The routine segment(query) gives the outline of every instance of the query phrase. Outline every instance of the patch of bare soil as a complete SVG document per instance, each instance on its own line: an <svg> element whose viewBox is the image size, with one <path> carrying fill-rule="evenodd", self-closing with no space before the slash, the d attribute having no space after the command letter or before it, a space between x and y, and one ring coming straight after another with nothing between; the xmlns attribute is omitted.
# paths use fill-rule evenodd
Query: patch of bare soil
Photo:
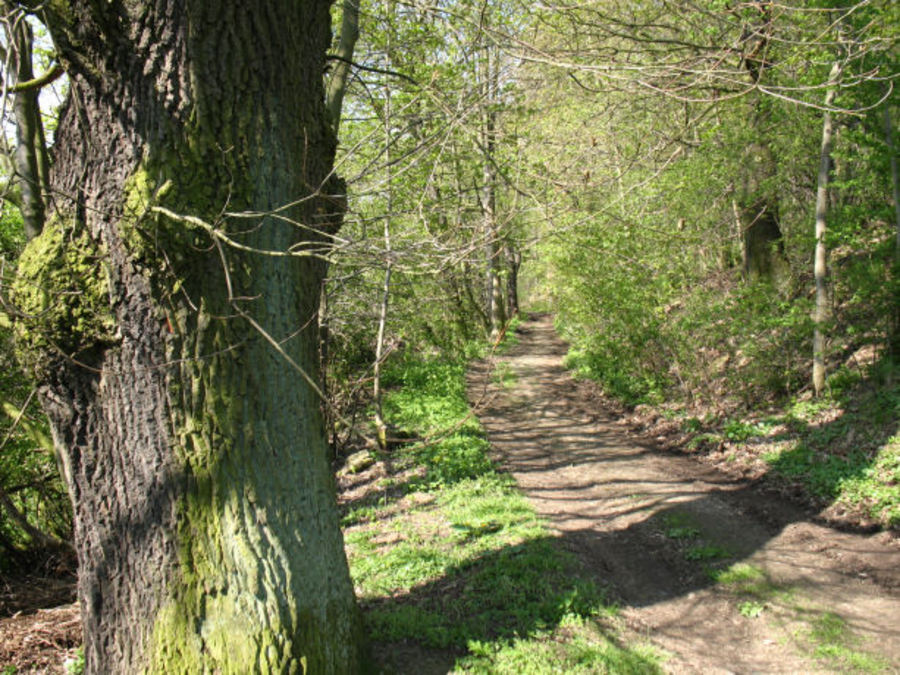
<svg viewBox="0 0 900 675"><path fill-rule="evenodd" d="M64 662L73 658L82 641L80 614L75 599L75 578L69 569L57 575L18 575L0 580L0 672L29 673L66 673Z"/></svg>
<svg viewBox="0 0 900 675"><path fill-rule="evenodd" d="M560 546L573 552L600 583L609 585L631 630L669 653L665 668L676 673L783 672L840 672L846 665L815 653L823 638L816 628L830 621L844 627L842 639L855 651L878 655L889 667L900 668L900 547L891 533L865 535L840 532L820 524L815 515L750 481L730 476L689 456L665 451L619 424L620 414L603 409L561 366L566 347L556 336L547 317L523 323L519 343L502 359L514 377L513 386L490 385L487 366L473 373L471 383L474 398L487 386L497 394L478 412L502 466L510 472L559 537ZM715 572L740 564L758 577L754 583L728 585L714 581Z"/></svg>

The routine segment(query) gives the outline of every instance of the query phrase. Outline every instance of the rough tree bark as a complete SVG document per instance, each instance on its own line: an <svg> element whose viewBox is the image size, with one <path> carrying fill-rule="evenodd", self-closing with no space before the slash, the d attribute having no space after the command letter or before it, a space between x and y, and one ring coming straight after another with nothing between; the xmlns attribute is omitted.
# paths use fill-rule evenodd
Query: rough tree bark
<svg viewBox="0 0 900 675"><path fill-rule="evenodd" d="M777 207L773 200L763 198L745 202L741 209L743 274L745 279L752 281L764 280L777 282L785 275L787 267L781 230L778 222Z"/></svg>
<svg viewBox="0 0 900 675"><path fill-rule="evenodd" d="M128 2L57 1L35 5L52 34L72 84L54 145L53 216L22 256L14 297L22 311L17 328L21 358L37 377L73 502L87 668L89 672L284 672L345 673L359 669L357 615L340 533L317 393L316 313L324 264L317 258L274 254L314 249L340 221L339 184L329 179L335 143L324 104L323 69L329 34L329 3L322 0L132 0Z"/></svg>

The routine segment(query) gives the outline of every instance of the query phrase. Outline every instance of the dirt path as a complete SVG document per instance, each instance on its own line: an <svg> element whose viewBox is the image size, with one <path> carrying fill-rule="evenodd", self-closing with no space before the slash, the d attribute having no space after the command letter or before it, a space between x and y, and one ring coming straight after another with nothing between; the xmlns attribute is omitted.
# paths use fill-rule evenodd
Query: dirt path
<svg viewBox="0 0 900 675"><path fill-rule="evenodd" d="M490 385L495 394L479 413L499 458L560 537L561 545L573 552L600 583L609 585L633 638L641 635L671 655L664 666L672 672L844 672L863 663L866 654L877 654L883 669L900 673L900 551L891 535L864 536L838 532L814 523L808 514L751 485L733 482L689 457L663 453L642 445L587 402L560 363L566 347L555 335L548 318L523 323L520 344L499 360L509 376L507 386ZM713 580L714 570L739 569L728 579Z"/></svg>

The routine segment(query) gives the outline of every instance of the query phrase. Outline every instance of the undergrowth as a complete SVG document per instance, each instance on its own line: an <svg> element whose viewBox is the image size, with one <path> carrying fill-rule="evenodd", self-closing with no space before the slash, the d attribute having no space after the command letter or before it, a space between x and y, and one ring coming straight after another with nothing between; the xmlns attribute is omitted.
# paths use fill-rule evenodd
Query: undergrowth
<svg viewBox="0 0 900 675"><path fill-rule="evenodd" d="M863 380L845 389L833 388L829 397L820 401L815 408L794 404L783 417L783 421L795 431L795 438L783 448L763 455L775 474L783 478L800 482L808 492L820 500L857 508L869 518L889 527L900 527L900 387L897 383L897 367L889 362L880 364Z"/></svg>
<svg viewBox="0 0 900 675"><path fill-rule="evenodd" d="M592 350L579 346L570 350L566 364L582 375L598 379L606 393L630 405L643 404L643 413L681 420L675 432L683 434L681 444L689 451L727 450L729 460L761 465L770 478L818 506L832 507L832 514L844 520L900 528L900 368L870 334L855 342L846 325L843 352L852 356L840 363L836 354L824 394L817 400L802 390L809 375L808 308L798 311L799 304L779 301L776 292L759 285L738 288L718 299L702 289L673 315L679 315L673 335L664 340L672 354L668 376L681 387L653 388L663 381L651 378L641 369L626 367L629 359L617 360L613 351ZM867 353L863 363L854 354ZM728 315L730 321L713 320Z"/></svg>
<svg viewBox="0 0 900 675"><path fill-rule="evenodd" d="M388 421L410 435L429 440L395 449L389 459L395 476L389 477L393 498L347 509L345 536L351 571L371 638L378 646L406 641L452 654L458 671L499 673L585 672L656 673L658 657L646 648L621 646L615 635L615 607L605 600L604 590L580 575L575 559L555 547L552 535L509 477L497 469L489 459L487 442L476 418L470 413L466 399L464 363L437 359L422 360L410 357L394 364L384 379L390 385L383 405Z"/></svg>

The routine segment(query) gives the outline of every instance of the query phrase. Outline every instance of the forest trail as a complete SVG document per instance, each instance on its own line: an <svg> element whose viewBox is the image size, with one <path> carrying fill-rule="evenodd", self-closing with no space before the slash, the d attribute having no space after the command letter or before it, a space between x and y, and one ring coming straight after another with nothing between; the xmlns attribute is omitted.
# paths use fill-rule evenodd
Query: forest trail
<svg viewBox="0 0 900 675"><path fill-rule="evenodd" d="M473 400L483 400L477 409L501 466L510 472L561 541L561 546L575 554L590 574L619 602L629 638L648 640L668 655L663 668L675 673L814 672L847 672L874 654L883 671L900 672L900 555L896 539L885 533L869 536L839 532L815 523L810 514L753 485L733 481L688 456L658 451L627 433L585 396L561 364L566 347L556 336L549 317L522 322L519 343L505 355L495 358L493 378L485 370L473 374L470 391ZM731 568L731 576L714 578L714 571Z"/></svg>

